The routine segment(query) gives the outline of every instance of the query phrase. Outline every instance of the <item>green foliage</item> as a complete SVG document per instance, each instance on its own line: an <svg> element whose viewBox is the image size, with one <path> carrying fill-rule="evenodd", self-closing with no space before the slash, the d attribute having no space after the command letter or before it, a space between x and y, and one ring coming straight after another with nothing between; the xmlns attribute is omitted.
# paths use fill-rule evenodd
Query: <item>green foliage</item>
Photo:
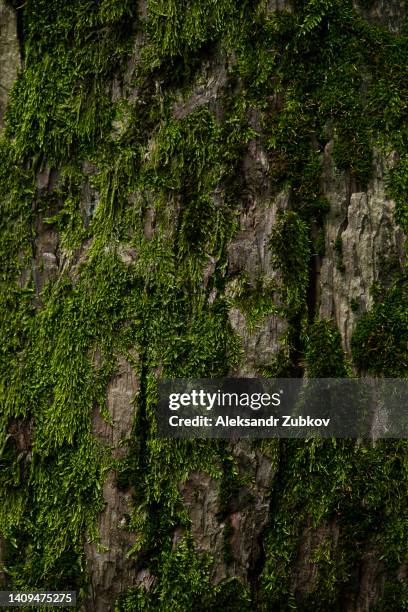
<svg viewBox="0 0 408 612"><path fill-rule="evenodd" d="M225 20L239 8L239 4L227 0L219 1L211 0L205 3L194 0L190 2L173 0L169 1L157 0L148 0L148 14L149 12L148 30L156 51L160 54L156 61L166 56L185 55L196 52L206 43L213 42L225 31Z"/></svg>
<svg viewBox="0 0 408 612"><path fill-rule="evenodd" d="M386 581L384 587L384 594L378 603L373 608L374 612L392 612L396 609L403 611L408 610L408 598L407 587L403 580L397 577L394 580Z"/></svg>
<svg viewBox="0 0 408 612"><path fill-rule="evenodd" d="M405 274L396 280L393 286L384 294L377 297L377 301L371 311L361 316L358 321L352 339L351 345L354 363L363 371L371 374L384 375L390 377L406 377L408 373L408 351L407 347L408 337L408 280Z"/></svg>
<svg viewBox="0 0 408 612"><path fill-rule="evenodd" d="M119 69L130 48L129 28L133 11L132 3L128 0L122 0L111 7L109 3L93 0L65 3L60 0L36 0L24 6L24 46L25 68L13 89L8 116L8 134L15 139L16 148L20 155L37 158L45 155L49 164L69 159L78 148L82 153L101 142L110 125L112 108L108 88L109 78Z"/></svg>
<svg viewBox="0 0 408 612"><path fill-rule="evenodd" d="M352 298L350 301L350 307L353 313L358 313L360 309L360 300L357 298Z"/></svg>
<svg viewBox="0 0 408 612"><path fill-rule="evenodd" d="M408 226L408 208L407 204L408 198L408 173L407 169L408 165L408 153L406 153L400 157L388 178L389 189L390 195L396 200L396 220L404 231L407 232Z"/></svg>
<svg viewBox="0 0 408 612"><path fill-rule="evenodd" d="M407 481L401 477L401 468L405 470L408 449L406 441L379 442L375 447L347 440L327 441L311 439L306 441L282 441L279 478L274 489L272 499L271 526L265 543L266 561L262 576L260 609L307 610L312 606L319 610L337 609L342 597L353 591L352 578L357 570L365 547L375 549L392 576L406 555L401 544L407 529L405 500ZM306 598L293 588L292 572L300 556L309 560L317 578L309 583L309 593ZM405 600L397 579L391 582L396 587L394 603ZM338 532L341 537L333 547Z"/></svg>
<svg viewBox="0 0 408 612"><path fill-rule="evenodd" d="M268 315L278 314L278 309L274 300L276 291L275 285L267 278L257 277L254 286L251 285L247 277L243 276L239 281L239 286L236 288L233 302L244 314L247 326L250 331L255 329L257 324L263 320Z"/></svg>
<svg viewBox="0 0 408 612"><path fill-rule="evenodd" d="M333 377L346 378L349 374L350 370L346 362L346 357L341 344L341 338L340 333L334 323L329 320L316 320L310 327L308 331L308 339L306 345L305 359L306 365L306 375L310 378L329 378Z"/></svg>
<svg viewBox="0 0 408 612"><path fill-rule="evenodd" d="M182 539L173 550L167 553L163 552L159 562L160 568L160 581L155 583L150 592L146 592L143 587L130 591L123 599L119 601L115 611L120 612L152 610L162 611L170 609L180 612L209 609L205 602L209 600L210 593L209 586L209 559L204 556L200 557L195 552L191 541L187 539Z"/></svg>
<svg viewBox="0 0 408 612"><path fill-rule="evenodd" d="M252 599L250 593L250 589L248 585L244 585L239 579L233 577L220 582L220 583L214 587L211 603L210 610L222 610L226 612L251 612L253 609Z"/></svg>
<svg viewBox="0 0 408 612"><path fill-rule="evenodd" d="M2 378L3 416L2 424L5 428L9 416L34 419L35 426L30 443L32 450L20 486L21 495L15 502L20 511L14 514L8 510L10 503L8 487L2 488L0 495L4 501L0 515L2 531L12 537L23 530L26 534L24 548L26 554L25 565L8 570L20 586L30 581L34 584L54 584L56 567L68 549L82 557L82 540L84 531L95 537L95 517L102 507L100 496L101 482L113 461L91 434L91 413L96 404L104 411L106 384L114 371L113 352L114 347L125 351L127 346L126 329L121 329L134 306L130 293L124 294L132 285L132 279L126 275L125 266L111 253L90 262L87 272L74 287L68 279L61 278L48 293L45 289L42 296L46 304L30 322L23 352L19 354L17 363L10 363ZM102 355L101 365L95 370L90 359L97 349Z"/></svg>
<svg viewBox="0 0 408 612"><path fill-rule="evenodd" d="M270 236L269 247L271 252L273 265L280 271L282 279L282 291L284 304L295 311L299 310L304 303L309 277L310 243L307 225L295 211L287 211L279 214Z"/></svg>
<svg viewBox="0 0 408 612"><path fill-rule="evenodd" d="M8 448L2 490L1 530L9 539L19 541L19 556L11 546L7 564L7 577L17 585L62 585L66 579L61 569L70 559L79 581L84 572L82 540L85 532L95 539L95 518L102 507L101 486L108 470L114 466L109 453L92 437L91 418L96 406L105 415L106 386L115 370L116 357L135 347L140 357L141 391L138 404L142 434L119 469L119 481L136 485L135 525L142 520L146 547L156 538L158 529L165 541L177 520L186 522L177 485L190 469L207 469L219 477L219 469L213 465L216 447L155 439L156 372L159 367L169 376L224 374L236 360L240 348L227 322L227 304L220 296L210 305L202 288L203 269L210 256L223 266L225 245L234 229L226 201L216 208L211 195L226 173L233 171L241 148L248 138L247 126L232 116L220 128L206 107L180 121L162 118L154 105L147 114L140 99L128 112L129 121L113 141L111 119L121 116L110 100L109 82L131 49L131 4L124 2L111 7L108 3L45 3L38 1L24 9L26 67L13 90L9 111L1 174L2 238L6 287L2 325L1 386L4 405L1 435L6 442L9 417L33 420L32 450L24 470L19 469L25 459ZM82 261L67 274L50 280L41 292L31 278L21 290L15 281L34 255L32 218L36 215L61 236L62 256ZM48 195L36 193L36 172L47 166L58 167L58 183ZM97 198L97 208L89 224L80 208L86 180ZM143 219L150 206L157 226L153 238L146 238ZM181 205L179 228L174 228L174 217L164 205L170 197ZM135 265L123 264L123 248L139 252ZM150 120L156 148L150 157L145 153L151 133L145 131ZM92 176L87 179L82 168L85 154L91 157ZM166 504L169 513L162 522L152 508ZM33 210L32 201L38 197L41 206Z"/></svg>
<svg viewBox="0 0 408 612"><path fill-rule="evenodd" d="M160 569L159 578L148 592L144 587L131 589L119 599L114 612L167 611L169 608L178 612L209 612L213 610L223 610L234 612L238 610L247 611L251 610L248 588L236 579L229 579L221 582L215 587L210 584L209 570L211 562L207 555L200 555L196 552L190 539L184 537L169 553L163 553L159 562Z"/></svg>
<svg viewBox="0 0 408 612"><path fill-rule="evenodd" d="M328 15L330 11L336 3L336 0L308 0L304 5L304 18L300 28L300 34L303 36L307 35L319 25L320 25L324 17Z"/></svg>
<svg viewBox="0 0 408 612"><path fill-rule="evenodd" d="M298 606L290 583L303 529L339 524L343 541L336 555L327 534L313 547L311 561L317 575L305 609L334 609L363 555L363 542L373 542L381 552L390 577L383 605L401 610L407 596L392 577L406 556L406 487L407 449L404 441L370 448L345 441L282 443L271 509L271 524L265 539L265 567L257 597L236 579L210 586L211 559L195 552L179 487L192 471L209 473L220 481L221 511L227 519L231 500L241 482L219 442L165 440L156 438L157 377L213 377L226 375L239 363L240 343L228 324L227 247L237 227L236 215L246 188L241 167L250 140L256 138L267 154L274 191L285 189L292 209L279 215L270 240L273 263L281 275L280 295L289 325L279 353L265 373L271 376L287 375L305 366L308 376L345 376L349 373L336 328L328 321L305 322L311 249L322 255L322 245L309 239L321 230L329 206L322 189L322 153L332 140L335 164L356 190L364 188L371 175L373 142L397 150L388 178L389 193L397 202L397 221L406 229L408 184L406 139L407 39L366 24L353 10L351 1L321 0L294 3L294 13L265 14L266 2L179 2L147 1L147 16L139 15L134 1L33 0L20 7L24 45L24 67L12 91L5 134L0 138L0 335L0 394L3 402L0 423L0 530L6 541L6 573L10 587L87 588L83 546L84 534L96 539L96 519L103 505L101 490L107 472L116 467L120 486L134 490L134 509L129 526L138 534L133 553L139 552L156 579L150 591L135 589L122 596L117 610L286 610ZM386 292L382 289L372 311L360 318L352 341L354 361L361 370L392 376L406 376L406 281L400 279ZM136 418L127 456L119 463L92 435L92 414L96 409L106 416L105 394L119 354L128 358L140 379ZM215 99L196 101L185 116L178 116L173 107L178 87L193 86L195 75L217 55L227 63L227 83L220 113ZM252 329L265 315L276 313L276 289L261 278L257 286L244 281L236 301ZM39 225L59 234L59 254L64 272L41 283L46 276L36 254ZM55 187L39 190L37 173L49 169L57 176ZM27 449L9 431L16 423L30 431ZM91 190L96 207L92 217L83 211L84 191ZM114 101L125 82L133 94L126 100ZM173 548L176 526L188 535ZM205 287L203 281L209 265L214 269ZM124 71L136 61L134 78ZM135 33L143 48L134 50Z"/></svg>

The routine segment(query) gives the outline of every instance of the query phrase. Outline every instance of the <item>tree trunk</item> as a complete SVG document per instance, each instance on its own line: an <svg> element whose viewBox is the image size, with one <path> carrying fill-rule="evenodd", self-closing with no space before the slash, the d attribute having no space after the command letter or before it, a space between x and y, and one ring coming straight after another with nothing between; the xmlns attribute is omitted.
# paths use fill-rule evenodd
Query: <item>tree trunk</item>
<svg viewBox="0 0 408 612"><path fill-rule="evenodd" d="M178 441L158 438L156 428L157 381L162 378L407 376L408 299L405 263L408 182L406 129L407 35L404 1L178 1L118 2L29 0L25 4L0 2L0 124L1 280L0 575L8 589L77 590L78 609L99 611L162 610L340 610L348 612L406 610L407 448L406 441L316 440Z"/></svg>

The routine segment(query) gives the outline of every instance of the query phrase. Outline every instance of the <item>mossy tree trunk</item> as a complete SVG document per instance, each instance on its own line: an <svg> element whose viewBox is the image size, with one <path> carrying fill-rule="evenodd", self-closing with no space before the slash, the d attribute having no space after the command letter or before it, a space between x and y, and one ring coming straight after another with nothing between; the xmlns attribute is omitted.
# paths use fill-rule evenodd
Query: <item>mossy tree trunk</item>
<svg viewBox="0 0 408 612"><path fill-rule="evenodd" d="M397 377L407 376L408 301L404 243L407 226L408 166L407 115L408 83L408 33L404 1L298 0L149 0L137 3L132 0L29 0L0 4L0 207L1 301L0 416L0 577L7 588L77 589L83 610L305 610L388 611L408 609L406 542L408 538L407 476L408 448L406 441L367 444L348 440L193 442L158 439L154 417L158 377L282 376L345 377L356 374Z"/></svg>

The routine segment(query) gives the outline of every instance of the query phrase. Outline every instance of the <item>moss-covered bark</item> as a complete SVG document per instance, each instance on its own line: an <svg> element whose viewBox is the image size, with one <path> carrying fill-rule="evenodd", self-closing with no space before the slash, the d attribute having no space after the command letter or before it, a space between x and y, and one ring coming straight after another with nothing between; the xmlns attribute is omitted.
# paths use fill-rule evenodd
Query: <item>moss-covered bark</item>
<svg viewBox="0 0 408 612"><path fill-rule="evenodd" d="M191 442L157 439L154 415L158 377L212 377L237 374L247 358L238 323L244 317L247 334L264 320L279 320L278 346L267 363L250 363L252 371L269 375L347 376L354 371L401 377L407 376L408 295L401 260L383 253L389 277L378 276L371 312L359 314L349 356L334 321L320 320L316 279L325 250L325 223L330 207L322 178L324 152L329 148L336 171L347 183L350 193L365 192L372 178L373 150L395 154L386 178L389 197L395 201L395 224L407 231L408 168L407 164L408 34L402 2L382 12L377 3L325 0L283 2L212 0L148 0L139 4L129 0L29 0L13 4L18 14L22 69L11 92L0 144L0 254L1 258L0 445L0 555L6 587L76 589L85 608L132 610L408 610L406 574L408 527L407 442L382 442L372 446L347 441L267 442L246 450L217 442ZM107 474L113 475L116 488L132 497L132 508L121 518L121 529L133 533L132 548L122 550L126 571L106 585L96 582L93 555L85 541L97 541ZM130 364L138 379L133 426L126 441L126 454L109 447L95 430L95 413L111 419L105 399L120 357ZM222 534L223 554L213 554L198 542L184 488L198 473L215 493L214 520ZM242 216L253 214L260 225L272 201L279 210L265 242L270 260L270 271L240 265L252 255L245 247L234 269L230 247L243 231ZM249 517L256 507L267 519L259 529L242 534L242 542L257 541L250 555L238 550L236 516ZM267 495L258 482L269 464ZM248 152L255 148L255 167L248 167ZM114 584L111 595L101 601L100 592ZM103 535L100 547L116 545ZM341 267L341 238L336 252Z"/></svg>

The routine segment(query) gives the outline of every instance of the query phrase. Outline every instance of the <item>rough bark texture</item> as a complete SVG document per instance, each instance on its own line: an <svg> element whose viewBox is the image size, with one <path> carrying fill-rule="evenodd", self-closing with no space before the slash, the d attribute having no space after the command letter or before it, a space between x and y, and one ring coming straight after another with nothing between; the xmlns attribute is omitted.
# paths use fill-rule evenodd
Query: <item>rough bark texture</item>
<svg viewBox="0 0 408 612"><path fill-rule="evenodd" d="M251 69L239 70L238 50L227 53L218 41L188 39L181 51L153 63L146 80L137 76L149 35L140 25L156 14L164 21L172 15L148 2L119 25L122 33L133 18L123 64L92 95L105 96L117 112L100 140L97 132L79 132L86 145L76 159L41 150L43 134L33 119L37 150L11 164L34 176L25 247L28 253L15 281L24 298L32 283L31 309L41 314L50 299L50 316L42 322L68 343L60 360L50 347L43 367L52 366L51 390L36 377L21 409L7 398L3 439L12 465L31 464L32 428L47 430L58 409L54 387L64 398L61 420L76 386L86 390L75 399L75 422L85 411L87 422L57 446L58 435L50 433L50 447L39 437L33 448L44 475L68 447L78 453L66 470L75 470L81 461L92 463L94 483L75 497L84 516L78 529L75 516L66 541L54 558L52 545L38 571L30 566L29 548L11 558L15 574L5 574L5 539L30 538L28 524L49 525L42 513L44 477L36 490L22 470L5 481L5 491L24 491L15 523L5 511L0 534L0 580L10 586L36 581L32 586L69 586L71 554L87 568L76 573L76 588L83 588L81 609L101 612L117 610L220 609L219 588L236 578L247 594L235 608L261 610L341 610L347 612L402 609L403 595L386 607L387 582L406 588L405 559L383 561L387 544L405 536L387 532L381 541L381 519L398 514L389 489L380 500L364 484L353 482L353 466L338 486L340 503L330 490L314 503L320 485L295 498L300 486L322 478L322 488L353 453L364 452L359 444L332 453L318 465L319 446L308 454L308 446L236 441L215 450L158 444L152 422L155 382L163 370L170 376L222 373L242 378L268 373L283 351L291 361L287 374L304 375L308 351L303 339L314 320L330 320L338 330L345 361L352 362L352 338L359 320L375 308L372 286L379 283L385 292L405 263L404 234L396 219L396 206L385 180L400 160L401 152L375 149L369 179L364 183L352 170L337 167L334 151L336 138L331 131L323 144L308 134L313 147L318 147L319 196L331 205L323 221L312 220L308 229L311 243L320 229L324 250L311 254L306 298L287 315L283 303L285 274L273 258L270 239L283 214L305 210L299 182L275 179L289 164L271 143L283 107L286 93L278 87L256 106L245 100L237 164L217 181L210 173L222 163L212 149L197 150L205 140L206 129L219 130L237 98L252 85ZM0 127L9 94L21 66L15 10L0 0ZM210 334L215 321L198 318L215 304L226 315L212 342L227 328L240 343L239 359L215 365L199 357L205 346L190 344L196 326ZM404 31L405 2L352 3L366 22L397 35ZM63 395L70 381L57 382L60 371L86 354L95 356L73 383L70 394ZM266 21L282 12L284 20L299 11L299 3L276 0L260 3ZM171 338L165 320L186 293L192 309L177 312L171 320L173 338L185 338L170 355ZM191 538L193 552L180 571L188 576L186 585L176 576L182 545ZM111 263L83 278L86 265L115 253L113 280ZM269 300L260 315L251 313L243 294ZM16 435L12 406L30 438L25 447ZM87 460L88 442L77 448L78 438L90 434L98 450ZM208 111L198 129L192 121L176 141L176 128ZM391 450L386 465L407 461L403 450ZM279 599L272 598L280 570L286 582ZM101 498L96 512L87 506L91 489ZM189 157L177 153L194 132ZM342 516L349 512L357 534L351 535ZM21 367L25 347L11 347ZM95 310L94 328L87 327L87 308ZM258 74L254 90L273 79ZM221 248L211 240L222 241L235 222L236 227ZM41 510L30 516L30 494ZM311 27L325 28L331 12ZM367 481L382 460L367 466ZM127 226L118 239L107 230ZM206 609L203 600L212 589L215 595ZM128 141L139 156L136 163L129 153ZM74 331L82 325L84 330L78 345ZM204 572L200 564L207 556L213 559ZM89 388L102 388L105 402ZM292 114L293 123L302 114L301 106ZM63 336L66 326L74 320L73 331ZM107 289L99 294L92 279ZM15 335L25 340L28 326ZM206 214L215 214L208 231ZM310 36L329 36L330 28ZM187 169L181 177L176 173L183 163ZM281 88L292 88L292 75ZM165 88L171 92L164 111ZM33 30L33 15L24 17ZM295 26L305 29L306 17ZM41 526L50 540L54 533ZM31 361L27 376L36 371ZM48 509L54 520L59 510ZM68 299L62 283L69 283ZM104 138L112 149L102 149ZM85 35L91 40L93 24ZM68 247L67 234L75 237ZM284 532L282 551L277 548ZM3 215L13 218L8 207Z"/></svg>
<svg viewBox="0 0 408 612"><path fill-rule="evenodd" d="M404 235L395 223L394 202L387 197L384 181L384 167L387 162L376 155L373 166L373 177L365 191L360 191L344 176L334 174L332 158L330 152L334 143L330 142L326 145L324 160L324 191L331 205L325 228L325 255L322 260L317 285L320 306L319 311L321 318L334 318L340 331L345 350L350 354L350 342L357 318L361 312L368 312L374 303L369 289L378 281L388 283L387 272L402 265L404 258ZM392 162L392 154L388 163Z"/></svg>
<svg viewBox="0 0 408 612"><path fill-rule="evenodd" d="M110 472L103 486L103 496L105 507L98 519L98 527L100 538L97 542L86 542L85 549L91 582L93 609L102 612L111 606L112 599L116 599L120 592L135 582L134 563L126 557L134 542L134 537L125 528L131 512L131 491L119 491L114 472ZM97 409L93 417L93 433L112 453L115 459L120 459L126 451L125 444L131 435L134 418L134 402L138 389L138 381L130 364L121 357L119 361L117 371L110 383L107 392L107 406L109 413L104 419Z"/></svg>
<svg viewBox="0 0 408 612"><path fill-rule="evenodd" d="M0 127L4 127L3 117L7 104L8 94L17 76L17 73L20 67L20 50L17 31L17 19L16 12L2 0L0 4L0 100Z"/></svg>

